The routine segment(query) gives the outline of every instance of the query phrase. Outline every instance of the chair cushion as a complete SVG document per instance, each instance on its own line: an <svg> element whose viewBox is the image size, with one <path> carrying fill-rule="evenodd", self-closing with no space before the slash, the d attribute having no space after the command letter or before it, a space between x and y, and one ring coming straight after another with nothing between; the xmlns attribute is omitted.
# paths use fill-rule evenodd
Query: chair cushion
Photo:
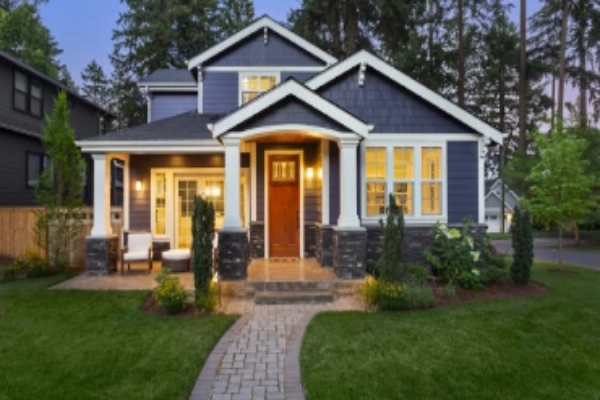
<svg viewBox="0 0 600 400"><path fill-rule="evenodd" d="M186 260L190 258L190 250L188 249L173 249L175 250L170 250L162 252L162 259L167 260Z"/></svg>
<svg viewBox="0 0 600 400"><path fill-rule="evenodd" d="M127 240L127 248L129 252L146 251L152 247L152 234L148 233L129 233Z"/></svg>
<svg viewBox="0 0 600 400"><path fill-rule="evenodd" d="M148 250L144 251L133 251L127 252L123 254L123 260L126 261L135 261L148 260Z"/></svg>

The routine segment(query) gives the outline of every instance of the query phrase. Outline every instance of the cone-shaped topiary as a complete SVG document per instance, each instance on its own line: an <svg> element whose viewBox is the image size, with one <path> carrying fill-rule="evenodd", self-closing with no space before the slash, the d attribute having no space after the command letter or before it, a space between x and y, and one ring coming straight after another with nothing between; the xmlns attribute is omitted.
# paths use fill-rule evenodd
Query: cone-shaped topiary
<svg viewBox="0 0 600 400"><path fill-rule="evenodd" d="M386 223L380 220L380 224L383 235L382 246L382 253L376 267L380 279L389 282L397 282L402 280L402 248L404 237L404 219L402 207L396 203L394 195L390 193L389 198L389 206L386 212Z"/></svg>
<svg viewBox="0 0 600 400"><path fill-rule="evenodd" d="M198 195L195 199L194 211L192 218L192 266L194 274L194 279L196 296L204 295L208 295L210 290L210 284L212 277L213 251L213 244L215 221L213 204Z"/></svg>
<svg viewBox="0 0 600 400"><path fill-rule="evenodd" d="M530 213L526 210L521 209L517 206L514 213L513 224L511 231L512 235L512 246L514 250L513 258L513 262L511 266L511 276L514 283L522 285L528 284L530 279L531 270L533 263L533 239Z"/></svg>

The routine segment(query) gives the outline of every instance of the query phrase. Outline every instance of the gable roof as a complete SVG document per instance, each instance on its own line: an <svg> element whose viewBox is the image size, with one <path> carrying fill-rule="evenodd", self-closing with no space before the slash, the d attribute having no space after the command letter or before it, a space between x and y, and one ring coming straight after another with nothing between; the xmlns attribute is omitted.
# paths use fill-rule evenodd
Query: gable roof
<svg viewBox="0 0 600 400"><path fill-rule="evenodd" d="M396 69L378 57L362 49L348 58L334 65L313 77L305 83L311 90L316 90L344 74L353 68L364 64L382 74L414 94L445 112L457 120L484 136L497 143L501 143L504 135L497 130L444 97L421 84L412 78Z"/></svg>
<svg viewBox="0 0 600 400"><path fill-rule="evenodd" d="M367 136L370 129L369 125L355 116L326 99L325 99L291 77L288 80L234 111L216 122L212 127L213 135L216 138L226 133L237 126L249 120L261 112L287 98L293 97L297 99L301 102L324 114L341 125L347 127L350 132L356 133L363 137Z"/></svg>
<svg viewBox="0 0 600 400"><path fill-rule="evenodd" d="M153 72L149 75L137 83L140 85L151 84L149 85L164 83L186 84L190 86L196 86L196 81L190 71L186 69L177 69L163 68L157 70Z"/></svg>
<svg viewBox="0 0 600 400"><path fill-rule="evenodd" d="M61 89L81 101L97 109L107 115L114 117L116 117L116 115L86 98L82 96L76 91L66 86L54 79L33 68L21 60L1 50L0 51L0 59L4 59L10 63L44 81Z"/></svg>
<svg viewBox="0 0 600 400"><path fill-rule="evenodd" d="M238 43L258 31L262 29L266 28L275 32L286 39L300 47L305 51L320 59L326 64L332 64L337 62L337 59L284 27L266 15L256 20L245 28L193 58L188 61L188 69L192 70L202 64Z"/></svg>

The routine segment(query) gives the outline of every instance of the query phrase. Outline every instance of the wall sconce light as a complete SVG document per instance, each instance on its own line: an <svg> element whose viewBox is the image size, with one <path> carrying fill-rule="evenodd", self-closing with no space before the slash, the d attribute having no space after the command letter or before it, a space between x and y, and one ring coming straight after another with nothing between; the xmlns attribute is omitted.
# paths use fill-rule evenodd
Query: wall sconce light
<svg viewBox="0 0 600 400"><path fill-rule="evenodd" d="M308 180L312 180L314 177L314 169L312 167L308 167L306 171L306 176Z"/></svg>
<svg viewBox="0 0 600 400"><path fill-rule="evenodd" d="M322 180L323 176L323 172L322 168L319 168L318 171L318 176L319 180Z"/></svg>
<svg viewBox="0 0 600 400"><path fill-rule="evenodd" d="M135 185L135 190L138 191L142 191L143 189L143 182L140 180L136 180Z"/></svg>

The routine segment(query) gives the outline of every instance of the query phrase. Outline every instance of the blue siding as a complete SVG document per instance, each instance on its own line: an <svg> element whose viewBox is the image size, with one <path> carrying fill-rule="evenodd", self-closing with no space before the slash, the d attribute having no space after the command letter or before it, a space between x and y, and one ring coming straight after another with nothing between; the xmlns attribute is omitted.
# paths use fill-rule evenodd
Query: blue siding
<svg viewBox="0 0 600 400"><path fill-rule="evenodd" d="M302 124L337 130L347 131L348 129L343 127L339 124L320 112L294 98L290 98L282 101L276 105L258 114L248 121L239 126L231 129L241 129L245 130L265 126L287 124Z"/></svg>
<svg viewBox="0 0 600 400"><path fill-rule="evenodd" d="M373 133L472 133L472 130L450 116L372 69L367 69L364 87L358 87L357 68L318 90L321 95L369 123L375 125Z"/></svg>
<svg viewBox="0 0 600 400"><path fill-rule="evenodd" d="M478 165L479 160L478 149L478 142L467 141L463 142L448 142L447 148L448 184L448 223L459 223L468 216L472 217L474 221L478 220L478 206L479 197L478 192L479 188Z"/></svg>
<svg viewBox="0 0 600 400"><path fill-rule="evenodd" d="M261 30L238 44L205 63L205 67L212 66L325 66L325 63L304 50L273 32L269 30L268 41L267 45L264 43L263 32Z"/></svg>
<svg viewBox="0 0 600 400"><path fill-rule="evenodd" d="M239 104L239 80L237 72L204 72L203 89L203 112L206 114L226 114L237 108Z"/></svg>
<svg viewBox="0 0 600 400"><path fill-rule="evenodd" d="M336 143L330 141L329 146L329 188L330 192L329 199L330 225L336 225L339 218L340 210L340 170L339 149Z"/></svg>
<svg viewBox="0 0 600 400"><path fill-rule="evenodd" d="M164 94L154 94L151 101L151 122L174 116L197 109L197 97L196 93L190 94L191 93L173 94Z"/></svg>
<svg viewBox="0 0 600 400"><path fill-rule="evenodd" d="M303 83L307 81L317 74L313 72L281 72L281 82L283 82L288 79L293 77L296 80Z"/></svg>

